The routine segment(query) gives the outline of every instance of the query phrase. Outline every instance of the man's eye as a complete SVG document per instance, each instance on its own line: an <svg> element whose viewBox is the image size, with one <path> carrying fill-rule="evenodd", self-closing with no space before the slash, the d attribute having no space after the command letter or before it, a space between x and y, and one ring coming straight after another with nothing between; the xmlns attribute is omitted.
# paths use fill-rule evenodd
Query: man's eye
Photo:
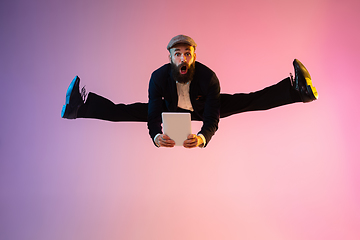
<svg viewBox="0 0 360 240"><path fill-rule="evenodd" d="M179 57L181 54L179 53L175 53L175 56Z"/></svg>
<svg viewBox="0 0 360 240"><path fill-rule="evenodd" d="M191 54L189 53L184 54L187 56L191 56Z"/></svg>

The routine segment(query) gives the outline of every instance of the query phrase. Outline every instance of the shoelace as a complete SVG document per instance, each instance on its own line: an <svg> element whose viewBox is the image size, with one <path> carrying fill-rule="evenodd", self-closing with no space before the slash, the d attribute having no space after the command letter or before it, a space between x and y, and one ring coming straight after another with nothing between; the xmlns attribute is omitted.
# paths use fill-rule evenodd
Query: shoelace
<svg viewBox="0 0 360 240"><path fill-rule="evenodd" d="M294 80L293 75L294 74L290 73L290 81L293 88L294 86Z"/></svg>
<svg viewBox="0 0 360 240"><path fill-rule="evenodd" d="M84 85L81 89L81 90L80 94L84 102L85 102L86 98L88 94L86 91L85 87Z"/></svg>

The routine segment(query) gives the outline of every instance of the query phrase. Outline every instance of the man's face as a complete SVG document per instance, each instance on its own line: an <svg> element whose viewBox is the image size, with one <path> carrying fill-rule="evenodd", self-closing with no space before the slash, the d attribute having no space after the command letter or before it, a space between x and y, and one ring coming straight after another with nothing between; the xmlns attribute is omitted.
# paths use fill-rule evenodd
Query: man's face
<svg viewBox="0 0 360 240"><path fill-rule="evenodd" d="M179 44L170 49L170 55L169 57L172 64L172 69L175 80L182 83L187 83L185 82L191 81L194 74L195 68L195 63L196 55L194 51L195 51L193 46Z"/></svg>

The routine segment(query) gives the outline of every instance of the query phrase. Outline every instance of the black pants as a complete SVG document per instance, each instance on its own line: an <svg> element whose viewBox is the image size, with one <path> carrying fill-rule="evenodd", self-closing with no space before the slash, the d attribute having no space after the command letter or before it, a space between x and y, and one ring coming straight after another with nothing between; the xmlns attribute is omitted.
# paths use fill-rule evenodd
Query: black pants
<svg viewBox="0 0 360 240"><path fill-rule="evenodd" d="M223 118L235 114L250 111L266 110L276 107L301 101L299 94L291 87L290 80L291 79L287 78L278 83L259 91L249 93L225 94L220 94L221 98L220 117ZM84 105L79 109L77 118L90 118L111 121L124 121L147 122L148 107L148 103L119 104L115 104L109 100L94 93L90 92ZM192 114L192 120L201 120L194 114ZM164 112L166 110L164 102Z"/></svg>

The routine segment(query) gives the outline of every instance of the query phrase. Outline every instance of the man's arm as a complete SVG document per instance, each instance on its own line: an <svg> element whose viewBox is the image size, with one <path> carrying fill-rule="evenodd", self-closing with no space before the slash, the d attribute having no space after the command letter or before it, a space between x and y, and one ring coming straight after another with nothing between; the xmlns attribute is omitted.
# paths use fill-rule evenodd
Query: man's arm
<svg viewBox="0 0 360 240"><path fill-rule="evenodd" d="M155 145L159 147L159 145L155 142L155 138L157 134L162 134L161 117L162 108L163 100L162 91L157 80L158 80L159 75L158 77L155 71L151 76L149 83L148 94L148 121L147 126L148 124L149 133Z"/></svg>
<svg viewBox="0 0 360 240"><path fill-rule="evenodd" d="M214 135L218 128L218 125L220 117L220 84L218 79L214 72L207 88L208 89L203 115L203 125L201 129L198 134L201 134L205 137L206 141L204 148L208 144L212 136Z"/></svg>

